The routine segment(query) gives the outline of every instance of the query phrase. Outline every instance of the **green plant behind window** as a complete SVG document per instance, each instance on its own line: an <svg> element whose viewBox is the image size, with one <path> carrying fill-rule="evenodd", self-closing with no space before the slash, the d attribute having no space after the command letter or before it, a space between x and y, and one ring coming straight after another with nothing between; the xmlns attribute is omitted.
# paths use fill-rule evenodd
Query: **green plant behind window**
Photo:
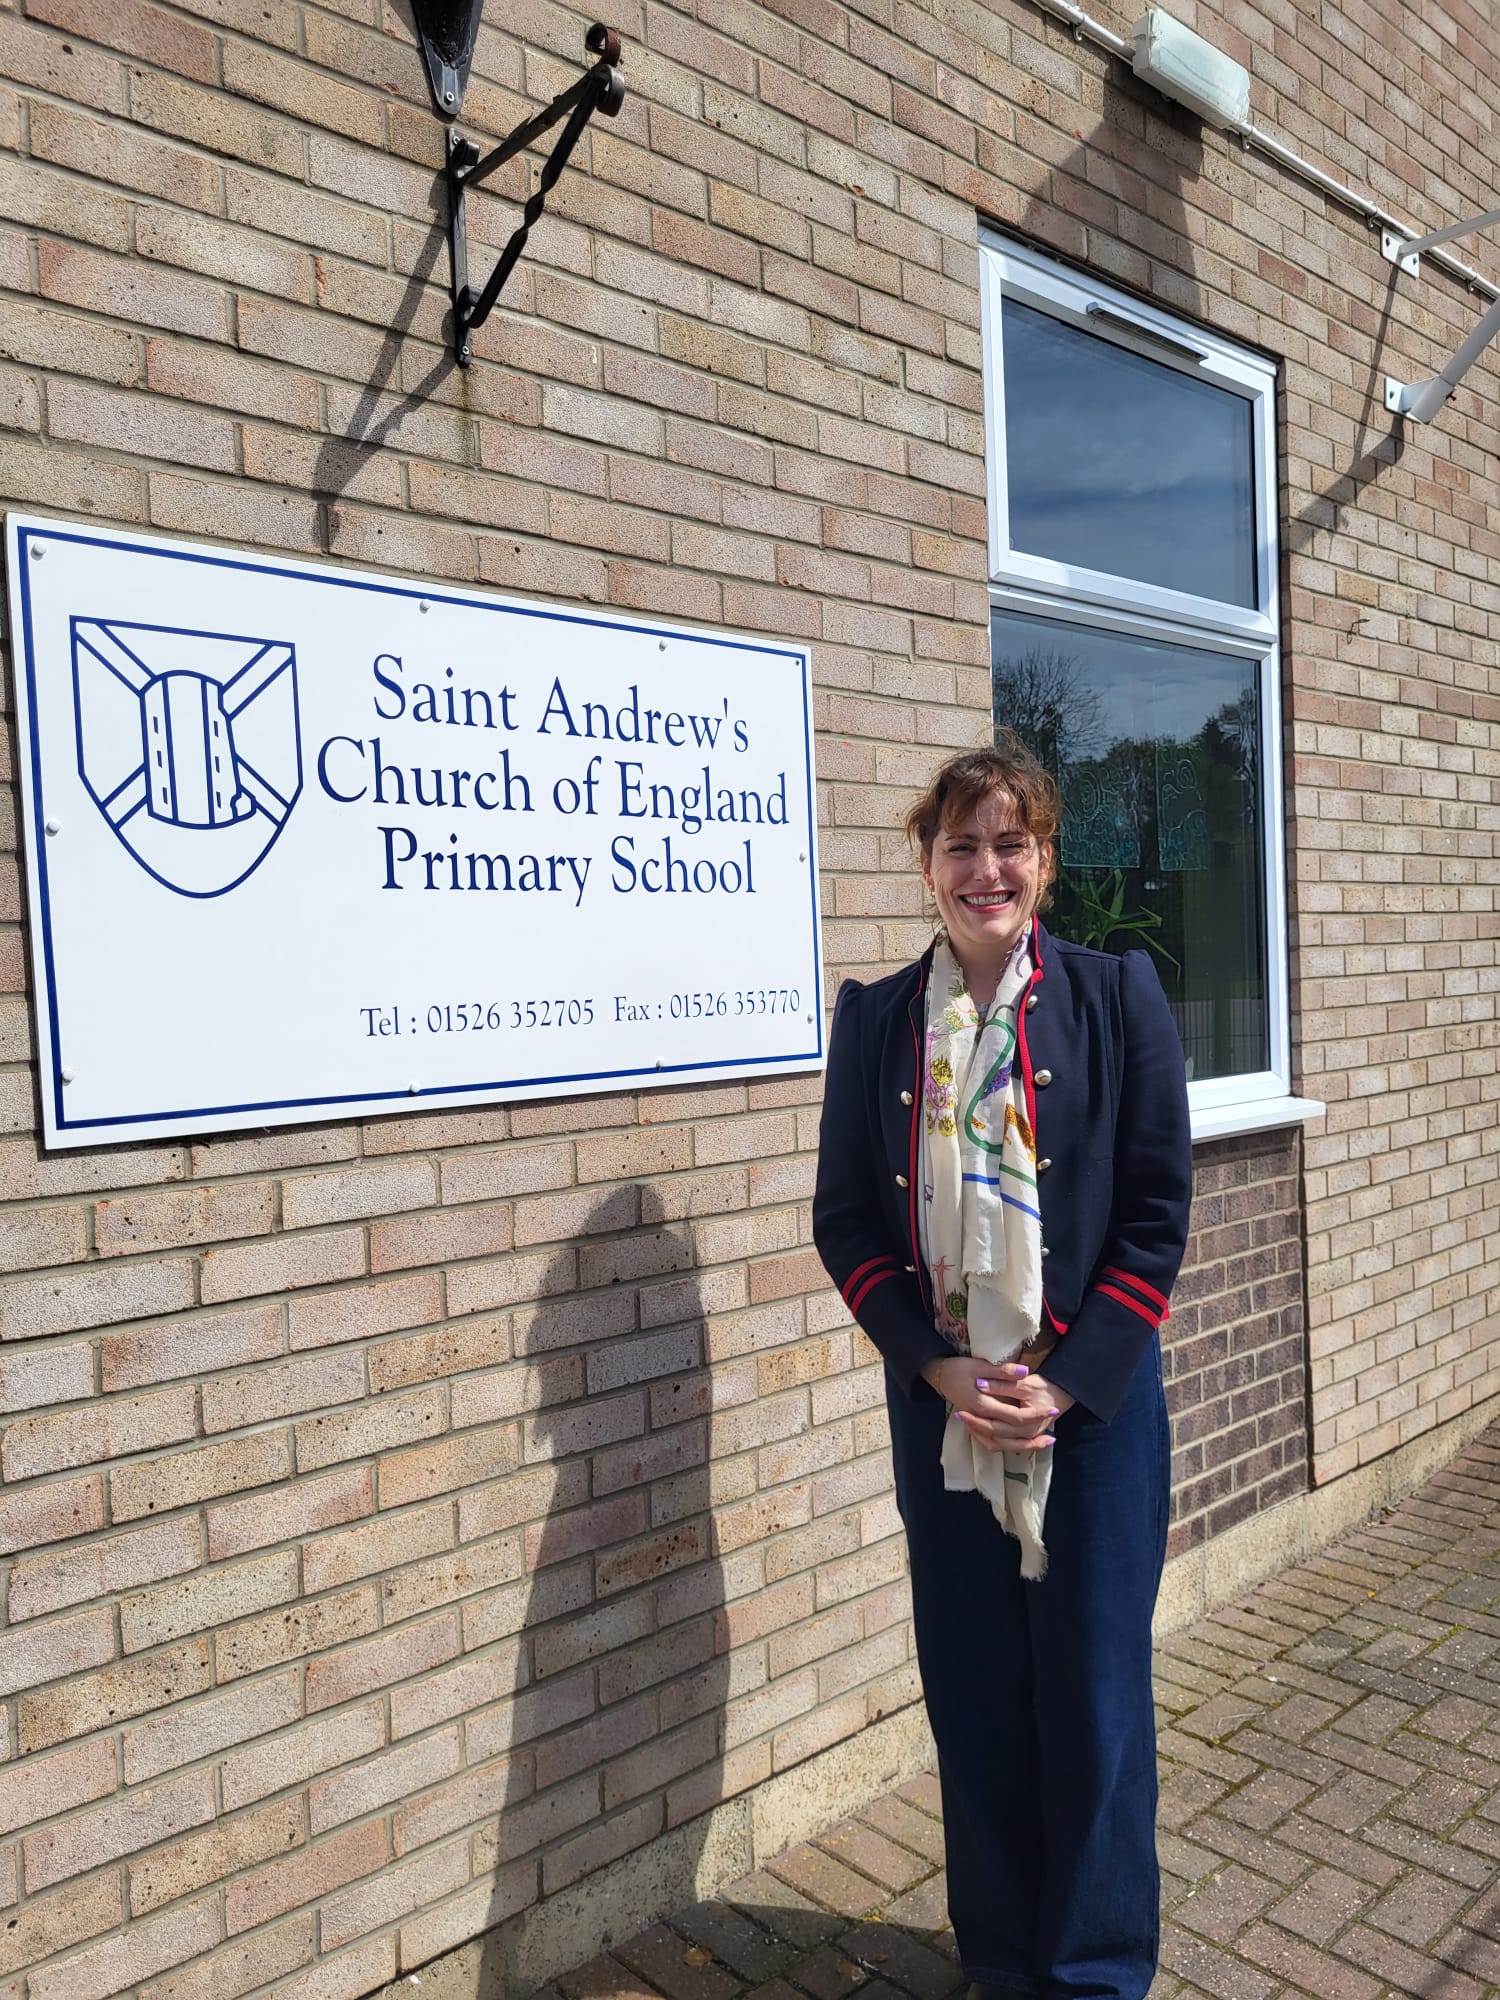
<svg viewBox="0 0 1500 2000"><path fill-rule="evenodd" d="M1137 945L1148 947L1180 973L1180 963L1154 934L1164 926L1162 913L1148 908L1125 910L1126 884L1124 870L1059 869L1054 890L1057 908L1056 929L1073 942L1093 949L1123 951ZM1111 944L1110 939L1125 940Z"/></svg>

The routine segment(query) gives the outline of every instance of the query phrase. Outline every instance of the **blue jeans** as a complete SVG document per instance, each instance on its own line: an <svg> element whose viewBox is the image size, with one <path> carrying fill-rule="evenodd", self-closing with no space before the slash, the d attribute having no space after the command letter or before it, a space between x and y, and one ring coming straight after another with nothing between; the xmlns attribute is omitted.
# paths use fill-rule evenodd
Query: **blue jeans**
<svg viewBox="0 0 1500 2000"><path fill-rule="evenodd" d="M1059 1420L1045 1532L1050 1567L1040 1583L1020 1580L1018 1548L978 1494L945 1494L938 1461L946 1407L937 1399L890 1396L897 1494L910 1548L917 1647L926 1703L938 1751L946 1835L949 1908L966 1976L1033 2000L1144 2000L1157 1966L1160 1879L1155 1852L1156 1769L1151 1677L1151 1617L1165 1553L1171 1444L1155 1344L1137 1369L1114 1421L1105 1426L1078 1405Z"/></svg>

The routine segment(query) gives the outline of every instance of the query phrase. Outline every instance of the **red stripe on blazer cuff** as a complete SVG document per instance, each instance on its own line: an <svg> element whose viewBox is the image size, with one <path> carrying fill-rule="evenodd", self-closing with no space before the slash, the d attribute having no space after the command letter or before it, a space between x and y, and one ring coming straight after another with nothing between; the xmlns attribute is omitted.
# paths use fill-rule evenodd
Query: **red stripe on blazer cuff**
<svg viewBox="0 0 1500 2000"><path fill-rule="evenodd" d="M1159 1316L1141 1301L1110 1284L1100 1283L1094 1289L1124 1305L1134 1312L1144 1320L1155 1330L1159 1325Z"/></svg>
<svg viewBox="0 0 1500 2000"><path fill-rule="evenodd" d="M847 1302L852 1291L863 1277L880 1267L893 1271L895 1259L887 1253L865 1261L852 1272L839 1288Z"/></svg>
<svg viewBox="0 0 1500 2000"><path fill-rule="evenodd" d="M1168 1297L1145 1281L1118 1267L1103 1267L1104 1274L1128 1285L1152 1301L1159 1304L1165 1317L1169 1304Z"/></svg>
<svg viewBox="0 0 1500 2000"><path fill-rule="evenodd" d="M894 1264L890 1269L880 1271L872 1275L848 1303L851 1314L856 1315L867 1296L881 1283L896 1275Z"/></svg>

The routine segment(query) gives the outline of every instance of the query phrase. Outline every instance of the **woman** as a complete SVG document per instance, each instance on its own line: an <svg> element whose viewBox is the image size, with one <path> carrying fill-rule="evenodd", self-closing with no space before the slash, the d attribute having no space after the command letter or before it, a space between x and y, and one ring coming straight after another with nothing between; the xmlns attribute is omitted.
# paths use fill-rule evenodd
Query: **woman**
<svg viewBox="0 0 1500 2000"><path fill-rule="evenodd" d="M826 1268L885 1361L896 1489L909 1543L918 1656L942 1777L950 1913L973 2000L1143 2000L1155 1971L1159 1923L1149 1629L1166 1543L1170 1457L1157 1332L1184 1249L1192 1187L1183 1051L1147 954L1116 957L1053 940L1037 920L1052 878L1060 807L1054 783L1009 731L998 746L953 757L937 774L906 822L943 929L919 962L868 987L846 982L835 1006L825 1093L813 1234Z"/></svg>

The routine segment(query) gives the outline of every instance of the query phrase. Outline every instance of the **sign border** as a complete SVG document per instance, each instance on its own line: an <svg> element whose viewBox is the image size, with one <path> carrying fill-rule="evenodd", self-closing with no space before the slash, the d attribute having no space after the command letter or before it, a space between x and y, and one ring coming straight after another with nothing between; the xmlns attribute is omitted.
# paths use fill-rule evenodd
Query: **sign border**
<svg viewBox="0 0 1500 2000"><path fill-rule="evenodd" d="M50 1065L50 1091L39 1073L47 1143L66 1135L74 1146L91 1134L103 1145L128 1139L142 1125L171 1127L150 1137L185 1137L274 1123L312 1124L345 1116L389 1115L397 1108L492 1103L590 1094L568 1086L598 1084L602 1093L658 1087L687 1078L714 1081L719 1073L751 1068L768 1075L818 1070L826 1059L824 1022L815 767L809 654L805 647L759 642L686 625L638 620L448 584L424 585L374 571L268 556L58 518L8 512L6 526L12 620L17 642L14 674L31 926L30 954L38 1032L38 1062ZM564 624L624 631L793 660L800 670L806 773L806 830L813 967L813 1047L777 1054L530 1077L505 1077L468 1083L128 1113L105 1118L70 1119L65 1114L45 837L45 820L35 690L36 669L31 592L31 546L38 541L63 541L400 597Z"/></svg>

